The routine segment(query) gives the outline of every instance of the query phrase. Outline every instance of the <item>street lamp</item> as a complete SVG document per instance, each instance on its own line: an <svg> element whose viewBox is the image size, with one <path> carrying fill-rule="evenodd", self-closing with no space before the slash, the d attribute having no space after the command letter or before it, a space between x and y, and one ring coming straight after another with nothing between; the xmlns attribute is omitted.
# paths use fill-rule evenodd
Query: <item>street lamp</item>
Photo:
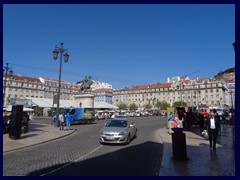
<svg viewBox="0 0 240 180"><path fill-rule="evenodd" d="M60 58L59 73L58 89L57 102L57 115L56 126L59 126L59 120L58 122L59 114L60 99L60 95L61 79L62 63L62 55L64 58L64 62L67 63L69 58L69 54L67 52L68 50L67 49L63 49L63 43L60 43L61 46L59 48L56 44L55 49L53 52L53 59L56 60L58 59L58 55L60 52Z"/></svg>
<svg viewBox="0 0 240 180"><path fill-rule="evenodd" d="M12 67L11 69L8 65L10 64L8 63L7 62L5 67L3 67L3 74L5 70L4 88L3 91L3 106L6 105L5 99L6 91L6 84L8 75L12 76L13 72Z"/></svg>

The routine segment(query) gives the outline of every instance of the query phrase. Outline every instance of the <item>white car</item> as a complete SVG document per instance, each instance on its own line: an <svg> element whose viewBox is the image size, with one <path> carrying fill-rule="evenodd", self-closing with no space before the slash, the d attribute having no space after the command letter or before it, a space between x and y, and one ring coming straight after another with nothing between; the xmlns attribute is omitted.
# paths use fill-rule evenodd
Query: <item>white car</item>
<svg viewBox="0 0 240 180"><path fill-rule="evenodd" d="M106 143L114 143L129 144L133 138L135 138L137 135L137 131L136 124L129 118L125 116L121 116L121 117L118 116L113 119L112 119L101 129L100 134L100 142L101 144Z"/></svg>

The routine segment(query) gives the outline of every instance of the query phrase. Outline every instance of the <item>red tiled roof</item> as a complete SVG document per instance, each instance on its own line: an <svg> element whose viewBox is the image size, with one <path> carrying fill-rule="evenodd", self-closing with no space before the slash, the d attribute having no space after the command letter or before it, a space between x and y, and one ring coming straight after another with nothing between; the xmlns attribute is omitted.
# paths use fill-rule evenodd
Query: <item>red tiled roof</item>
<svg viewBox="0 0 240 180"><path fill-rule="evenodd" d="M71 88L80 89L80 85L78 84L70 84L70 86Z"/></svg>
<svg viewBox="0 0 240 180"><path fill-rule="evenodd" d="M42 78L45 80L51 82L55 82L56 83L57 81L57 84L59 80L54 79L50 78ZM61 84L70 84L68 82L61 80Z"/></svg>
<svg viewBox="0 0 240 180"><path fill-rule="evenodd" d="M130 91L141 90L152 89L163 88L167 88L171 87L171 84L173 83L169 83L163 82L164 83L155 84L145 85L135 86L131 88L118 89L114 90L114 92L125 91Z"/></svg>
<svg viewBox="0 0 240 180"><path fill-rule="evenodd" d="M28 77L26 76L16 75L12 75L7 77L10 78L21 81L25 81L25 80L29 82L41 83L39 79L39 78ZM4 79L5 78L5 74L3 74Z"/></svg>

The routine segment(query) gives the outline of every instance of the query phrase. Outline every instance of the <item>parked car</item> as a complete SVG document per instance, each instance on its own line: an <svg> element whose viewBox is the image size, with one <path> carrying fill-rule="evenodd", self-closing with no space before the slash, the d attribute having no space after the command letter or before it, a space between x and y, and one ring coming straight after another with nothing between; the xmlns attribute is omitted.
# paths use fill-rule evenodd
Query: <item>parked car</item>
<svg viewBox="0 0 240 180"><path fill-rule="evenodd" d="M113 119L112 119L101 129L100 134L100 144L107 143L127 144L129 144L133 138L137 136L137 128L135 123L129 118L125 116L117 116Z"/></svg>

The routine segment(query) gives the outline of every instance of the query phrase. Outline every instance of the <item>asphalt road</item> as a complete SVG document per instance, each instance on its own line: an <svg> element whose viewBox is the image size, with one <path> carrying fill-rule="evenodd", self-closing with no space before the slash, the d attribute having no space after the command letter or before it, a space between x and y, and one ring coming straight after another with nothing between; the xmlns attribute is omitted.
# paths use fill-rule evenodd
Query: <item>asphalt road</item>
<svg viewBox="0 0 240 180"><path fill-rule="evenodd" d="M160 137L157 132L158 130L166 125L165 117L161 116L155 117L136 117L132 119L136 123L138 130L137 138L133 139L131 143L127 145L101 145L99 142L99 132L100 130L106 122L106 120L101 120L97 123L86 125L73 125L72 128L76 129L76 132L71 135L61 139L11 152L3 154L3 175L6 176L157 176L159 173L162 157L162 153L163 147L160 140ZM44 119L38 118L38 120L33 120L32 123L50 123L50 119Z"/></svg>

